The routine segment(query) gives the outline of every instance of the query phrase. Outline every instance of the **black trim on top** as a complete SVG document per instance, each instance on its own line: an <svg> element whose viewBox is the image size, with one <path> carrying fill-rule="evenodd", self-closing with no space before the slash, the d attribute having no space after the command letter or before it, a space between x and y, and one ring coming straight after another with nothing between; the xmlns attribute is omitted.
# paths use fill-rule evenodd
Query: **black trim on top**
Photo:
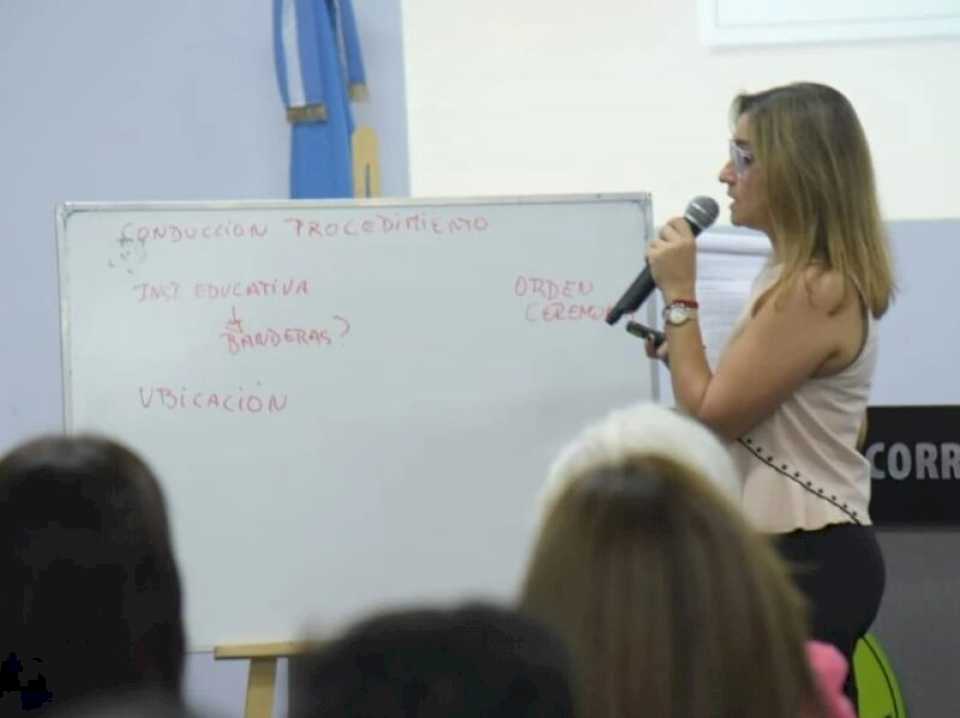
<svg viewBox="0 0 960 718"><path fill-rule="evenodd" d="M826 501L845 514L857 525L861 525L859 513L850 509L848 505L839 501L835 495L829 495L821 488L814 486L813 482L804 479L799 471L792 469L785 463L776 464L772 455L765 454L760 446L756 445L750 437L738 438L738 442L748 450L754 457L779 474L792 481L814 496Z"/></svg>

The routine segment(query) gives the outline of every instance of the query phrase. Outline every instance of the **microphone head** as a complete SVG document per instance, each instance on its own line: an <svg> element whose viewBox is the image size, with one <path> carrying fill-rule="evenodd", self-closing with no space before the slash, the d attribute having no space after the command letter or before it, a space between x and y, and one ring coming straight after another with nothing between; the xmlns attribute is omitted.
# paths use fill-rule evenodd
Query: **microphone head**
<svg viewBox="0 0 960 718"><path fill-rule="evenodd" d="M719 207L717 202L710 197L704 196L698 196L690 201L684 213L684 218L692 225L696 227L701 231L705 230L715 222L719 215Z"/></svg>

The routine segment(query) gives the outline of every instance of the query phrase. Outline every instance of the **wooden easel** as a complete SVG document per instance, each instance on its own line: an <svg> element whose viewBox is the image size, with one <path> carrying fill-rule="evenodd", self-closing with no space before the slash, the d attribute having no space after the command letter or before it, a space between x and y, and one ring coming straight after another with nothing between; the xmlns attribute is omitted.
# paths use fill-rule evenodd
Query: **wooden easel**
<svg viewBox="0 0 960 718"><path fill-rule="evenodd" d="M249 659L250 665L247 685L244 717L249 718L272 718L275 693L277 662L280 658L303 654L310 644L303 642L285 642L281 643L217 646L214 651L214 659L221 660Z"/></svg>

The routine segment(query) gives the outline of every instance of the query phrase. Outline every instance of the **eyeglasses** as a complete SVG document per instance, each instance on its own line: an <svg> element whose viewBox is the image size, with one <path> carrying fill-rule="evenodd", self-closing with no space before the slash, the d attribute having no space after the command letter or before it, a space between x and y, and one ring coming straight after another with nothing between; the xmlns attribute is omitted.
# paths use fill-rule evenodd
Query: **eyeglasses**
<svg viewBox="0 0 960 718"><path fill-rule="evenodd" d="M749 152L739 145L732 139L729 144L729 150L730 160L733 165L735 173L738 177L742 177L750 167L755 159L752 153Z"/></svg>

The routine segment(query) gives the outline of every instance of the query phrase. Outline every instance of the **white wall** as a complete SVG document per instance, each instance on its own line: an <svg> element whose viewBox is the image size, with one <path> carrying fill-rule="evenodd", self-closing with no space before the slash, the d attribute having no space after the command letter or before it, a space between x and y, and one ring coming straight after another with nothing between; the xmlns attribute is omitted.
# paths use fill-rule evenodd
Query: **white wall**
<svg viewBox="0 0 960 718"><path fill-rule="evenodd" d="M960 44L954 40L900 41L708 51L699 42L696 1L680 0L496 0L479 3L409 0L404 11L412 184L414 195L509 194L527 192L651 191L657 222L679 212L693 194L723 194L715 178L726 154L728 104L735 93L800 80L826 81L847 94L858 109L874 151L884 209L889 219L960 217L960 201L949 179L960 165L960 98L955 71L960 65Z"/></svg>

